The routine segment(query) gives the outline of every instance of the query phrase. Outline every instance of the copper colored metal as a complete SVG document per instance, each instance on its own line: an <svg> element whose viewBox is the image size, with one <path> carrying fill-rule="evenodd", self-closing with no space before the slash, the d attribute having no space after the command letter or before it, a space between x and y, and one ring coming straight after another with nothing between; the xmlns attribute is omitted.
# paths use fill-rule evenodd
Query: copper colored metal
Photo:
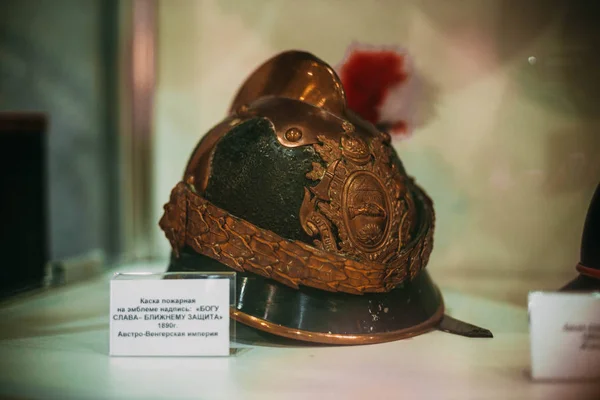
<svg viewBox="0 0 600 400"><path fill-rule="evenodd" d="M238 92L229 110L230 115L206 134L194 152L186 168L185 176L193 175L195 179L195 189L202 193L206 188L210 174L210 163L214 149L220 138L234 126L254 118L265 118L272 124L279 142L286 147L298 147L319 143L318 135L325 134L334 140L339 140L344 133L354 133L365 141L383 135L385 143L389 143L390 139L388 134L379 132L374 126L362 119L346 107L345 94L339 78L333 69L321 60L308 53L302 52L286 52L260 66L248 78ZM274 73L275 69L287 73Z"/></svg>
<svg viewBox="0 0 600 400"><path fill-rule="evenodd" d="M313 170L307 174L307 178L321 181L317 185L306 191L300 214L301 224L306 233L317 238L314 242L315 246L327 251L380 263L395 264L404 247L412 241L411 223L416 219L416 210L407 179L390 160L390 148L384 144L384 137L378 136L367 143L355 135L343 135L338 142L320 134L319 139L322 144L312 145L325 164L325 169L318 163L313 164ZM333 233L333 225L337 234Z"/></svg>
<svg viewBox="0 0 600 400"><path fill-rule="evenodd" d="M186 182L191 177L193 177L195 191L203 192L206 188L210 174L210 163L216 144L222 136L226 134L233 127L243 120L234 115L229 117L211 129L203 138L193 153L187 165L185 172L185 178Z"/></svg>
<svg viewBox="0 0 600 400"><path fill-rule="evenodd" d="M255 70L240 88L230 108L230 112L234 112L239 106L251 104L258 99L273 96L296 99L337 115L343 115L346 107L346 98L340 79L332 68L323 61L309 53L298 51L289 51L280 54L266 62Z"/></svg>
<svg viewBox="0 0 600 400"><path fill-rule="evenodd" d="M318 135L325 133L333 139L339 140L344 133L344 123L348 127L349 122L335 115L312 106L293 99L272 97L258 100L249 107L245 105L239 110L211 129L202 139L189 161L184 176L194 175L196 184L195 188L200 192L204 191L207 185L210 174L210 162L216 145L221 137L235 126L253 118L264 118L270 121L281 144L287 147L299 147L319 143ZM356 134L366 139L373 137L377 132L362 130Z"/></svg>
<svg viewBox="0 0 600 400"><path fill-rule="evenodd" d="M578 263L576 267L576 270L581 274L587 276L591 278L600 279L600 269L598 269L587 267L579 263Z"/></svg>
<svg viewBox="0 0 600 400"><path fill-rule="evenodd" d="M290 128L285 132L284 136L287 141L292 142L298 142L302 137L302 132L300 129L296 128Z"/></svg>
<svg viewBox="0 0 600 400"><path fill-rule="evenodd" d="M387 253L390 247L370 253L378 255L360 260L346 256L342 253L326 251L299 241L291 241L236 217L212 204L196 193L186 184L181 182L172 191L170 201L165 206L165 212L159 224L169 240L176 255L186 244L197 252L215 259L237 271L248 271L277 281L293 288L303 285L334 292L338 291L354 294L386 292L413 277L426 266L432 248L433 216L430 200L421 193L419 198L425 206L423 210L423 222L413 241L391 257ZM396 240L387 237L386 244L398 245ZM383 259L383 255L390 259L383 263L374 261Z"/></svg>
<svg viewBox="0 0 600 400"><path fill-rule="evenodd" d="M311 54L300 52L286 52L263 64L243 84L231 106L229 117L215 127L202 139L189 161L183 180L173 191L160 224L171 242L175 255L185 245L238 271L250 271L295 288L302 285L328 290L358 294L370 292L387 292L406 280L414 278L427 263L432 249L434 214L431 200L406 175L399 161L393 162L389 135L381 132L346 107L344 92L339 79L331 67ZM299 212L301 228L313 238L313 245L288 240L237 218L211 204L202 196L210 178L212 157L220 139L235 126L254 118L262 118L269 121L280 144L286 147L311 146L323 162L314 162L306 177L319 183L305 187L305 196Z"/></svg>
<svg viewBox="0 0 600 400"><path fill-rule="evenodd" d="M237 301L230 311L232 317L242 323L279 336L312 342L347 345L377 343L415 336L445 324L445 330L473 334L473 326L463 327L444 318L443 298L425 270L432 250L435 216L431 199L407 174L392 146L390 136L348 109L342 83L332 68L309 53L290 51L275 56L253 72L241 87L231 105L228 117L204 136L190 158L184 176L172 191L159 224L173 247L170 271L218 269L238 271ZM383 312L377 319L373 312Z"/></svg>
<svg viewBox="0 0 600 400"><path fill-rule="evenodd" d="M294 99L287 98L269 97L255 101L244 115L246 119L256 117L265 118L271 122L277 136L278 141L285 147L299 147L319 143L318 136L322 134L330 135L338 139L353 125L342 116L325 111L314 106ZM362 129L355 134L365 139L372 138L378 133ZM290 131L296 130L301 132L300 138L293 134L292 140L287 136Z"/></svg>
<svg viewBox="0 0 600 400"><path fill-rule="evenodd" d="M266 332L288 338L310 342L337 345L361 345L381 343L413 337L435 329L438 325L444 316L445 307L442 301L436 311L430 318L423 322L406 329L394 331L370 334L336 334L306 331L271 323L263 319L246 314L232 308L230 314L232 318L241 323Z"/></svg>

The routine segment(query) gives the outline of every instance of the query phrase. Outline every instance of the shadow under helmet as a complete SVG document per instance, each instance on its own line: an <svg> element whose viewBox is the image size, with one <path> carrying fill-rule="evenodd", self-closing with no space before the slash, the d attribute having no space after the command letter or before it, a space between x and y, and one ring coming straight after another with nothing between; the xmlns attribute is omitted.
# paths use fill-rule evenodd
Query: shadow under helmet
<svg viewBox="0 0 600 400"><path fill-rule="evenodd" d="M169 272L236 270L237 304L231 310L232 318L251 327L280 336L312 342L336 344L359 344L383 342L413 336L435 328L473 336L490 336L489 332L448 318L443 328L444 306L442 296L425 269L433 246L434 212L432 201L407 173L390 142L390 136L362 119L347 107L343 86L334 70L323 61L306 52L288 51L271 58L252 73L238 91L227 116L201 139L188 162L182 181L173 189L160 224L173 248Z"/></svg>

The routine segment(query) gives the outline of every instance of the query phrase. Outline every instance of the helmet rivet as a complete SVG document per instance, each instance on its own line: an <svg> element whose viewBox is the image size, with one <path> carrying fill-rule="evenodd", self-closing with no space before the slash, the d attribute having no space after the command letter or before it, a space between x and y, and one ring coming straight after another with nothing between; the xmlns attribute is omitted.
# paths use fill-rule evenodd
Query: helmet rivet
<svg viewBox="0 0 600 400"><path fill-rule="evenodd" d="M342 127L345 132L348 133L354 132L354 125L348 121L345 121L342 123Z"/></svg>
<svg viewBox="0 0 600 400"><path fill-rule="evenodd" d="M300 129L296 128L289 128L285 133L285 139L291 142L295 142L299 141L302 137L302 132Z"/></svg>
<svg viewBox="0 0 600 400"><path fill-rule="evenodd" d="M247 104L241 104L236 110L236 114L241 117L245 116L248 114L249 108Z"/></svg>

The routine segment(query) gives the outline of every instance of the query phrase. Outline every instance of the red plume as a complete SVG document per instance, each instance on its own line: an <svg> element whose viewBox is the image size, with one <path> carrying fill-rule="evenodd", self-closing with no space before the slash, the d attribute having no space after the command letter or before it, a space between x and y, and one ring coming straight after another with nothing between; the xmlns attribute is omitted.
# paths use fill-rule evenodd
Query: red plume
<svg viewBox="0 0 600 400"><path fill-rule="evenodd" d="M410 60L407 54L397 47L376 47L362 44L354 43L349 48L342 62L336 68L345 90L349 108L366 120L394 135L409 136L413 111L411 102L409 98L412 78Z"/></svg>

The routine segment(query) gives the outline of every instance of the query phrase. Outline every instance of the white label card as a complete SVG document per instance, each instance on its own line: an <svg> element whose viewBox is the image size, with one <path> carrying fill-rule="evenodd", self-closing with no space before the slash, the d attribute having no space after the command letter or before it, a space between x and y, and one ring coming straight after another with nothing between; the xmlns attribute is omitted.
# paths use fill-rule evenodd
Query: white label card
<svg viewBox="0 0 600 400"><path fill-rule="evenodd" d="M539 380L561 379L562 380L600 378L600 295L595 293L539 292L529 293L529 306L532 378Z"/></svg>
<svg viewBox="0 0 600 400"><path fill-rule="evenodd" d="M225 278L214 279L178 279L148 280L128 279L111 281L110 316L110 356L228 356L230 349L229 324L230 280Z"/></svg>

